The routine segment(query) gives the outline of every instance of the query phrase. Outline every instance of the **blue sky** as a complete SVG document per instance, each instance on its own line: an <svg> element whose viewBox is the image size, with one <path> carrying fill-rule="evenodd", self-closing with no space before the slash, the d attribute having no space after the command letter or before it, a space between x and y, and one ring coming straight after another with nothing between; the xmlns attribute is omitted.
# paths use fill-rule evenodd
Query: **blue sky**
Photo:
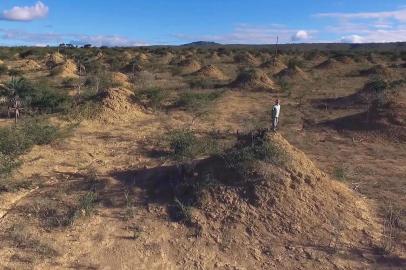
<svg viewBox="0 0 406 270"><path fill-rule="evenodd" d="M381 42L406 41L406 0L302 0L287 0L283 1L261 0L142 0L135 1L66 0L0 0L0 45L54 45L64 42L78 44L91 43L95 45L124 46L155 44L181 44L199 40L213 41L223 43L240 43L255 44L274 43L278 35L282 43L305 42Z"/></svg>

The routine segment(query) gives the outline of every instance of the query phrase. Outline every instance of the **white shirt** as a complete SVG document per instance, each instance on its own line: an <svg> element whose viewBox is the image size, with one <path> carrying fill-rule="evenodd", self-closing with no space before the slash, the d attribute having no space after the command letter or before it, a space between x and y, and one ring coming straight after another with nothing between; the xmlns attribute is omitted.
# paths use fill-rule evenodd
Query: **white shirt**
<svg viewBox="0 0 406 270"><path fill-rule="evenodd" d="M275 113L272 113L273 116L277 118L279 117L280 113L280 108L281 110L280 104L275 105L273 106L273 110L272 111L276 110L275 111Z"/></svg>

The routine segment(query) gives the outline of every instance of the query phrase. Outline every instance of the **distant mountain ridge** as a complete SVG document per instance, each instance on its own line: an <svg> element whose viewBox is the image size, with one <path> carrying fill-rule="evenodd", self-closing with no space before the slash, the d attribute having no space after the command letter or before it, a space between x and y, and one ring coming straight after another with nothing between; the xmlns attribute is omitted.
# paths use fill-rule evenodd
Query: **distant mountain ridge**
<svg viewBox="0 0 406 270"><path fill-rule="evenodd" d="M215 46L222 45L222 44L214 42L206 41L195 41L197 42L193 42L181 45L182 46Z"/></svg>

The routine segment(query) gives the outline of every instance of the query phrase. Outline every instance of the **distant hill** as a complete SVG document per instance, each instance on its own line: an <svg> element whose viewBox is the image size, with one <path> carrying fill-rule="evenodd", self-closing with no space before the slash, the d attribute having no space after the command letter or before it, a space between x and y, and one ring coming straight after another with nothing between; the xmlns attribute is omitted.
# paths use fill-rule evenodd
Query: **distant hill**
<svg viewBox="0 0 406 270"><path fill-rule="evenodd" d="M217 46L222 45L222 44L214 42L206 41L198 41L194 42L186 44L180 45L183 46Z"/></svg>

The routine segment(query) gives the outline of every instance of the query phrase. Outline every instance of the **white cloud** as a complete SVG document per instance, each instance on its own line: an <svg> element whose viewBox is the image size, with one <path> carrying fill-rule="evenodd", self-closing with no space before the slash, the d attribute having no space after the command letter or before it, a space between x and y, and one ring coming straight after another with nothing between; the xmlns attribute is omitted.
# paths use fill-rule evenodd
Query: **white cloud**
<svg viewBox="0 0 406 270"><path fill-rule="evenodd" d="M292 37L291 40L296 42L299 41L304 41L308 39L309 39L310 36L308 32L303 30L301 30L297 31Z"/></svg>
<svg viewBox="0 0 406 270"><path fill-rule="evenodd" d="M406 8L402 8L402 9L392 11L374 12L370 12L348 13L322 13L316 14L316 16L321 17L326 17L342 19L376 19L381 20L388 19L392 19L405 22L406 20Z"/></svg>
<svg viewBox="0 0 406 270"><path fill-rule="evenodd" d="M129 38L124 36L114 35L94 35L72 34L48 33L34 33L21 30L3 29L0 28L0 40L7 40L15 42L22 42L25 44L35 45L39 44L43 45L47 44L52 45L56 45L62 43L71 43L77 45L91 44L94 46L107 46L111 47L116 46L143 46L147 45L147 43L140 41L133 40Z"/></svg>
<svg viewBox="0 0 406 270"><path fill-rule="evenodd" d="M232 32L223 34L213 35L191 35L179 34L173 35L178 39L184 42L189 42L199 40L203 40L217 42L225 44L274 44L279 36L279 43L288 43L292 41L292 36L296 35L298 32L302 31L306 33L306 40L310 40L310 33L314 33L317 32L312 30L306 31L297 29L293 29L283 25L272 24L268 26L253 26L244 24L240 24L235 27ZM300 34L303 36L303 33Z"/></svg>
<svg viewBox="0 0 406 270"><path fill-rule="evenodd" d="M342 37L341 40L342 43L361 43L365 42L365 39L362 37L358 35L350 35L348 36Z"/></svg>
<svg viewBox="0 0 406 270"><path fill-rule="evenodd" d="M73 38L69 43L76 45L92 44L94 46L104 46L115 47L113 46L123 47L144 46L148 45L147 43L138 41L135 41L123 36L115 35L73 35L72 38Z"/></svg>
<svg viewBox="0 0 406 270"><path fill-rule="evenodd" d="M375 43L384 42L397 42L406 41L406 7L402 7L397 10L392 11L372 12L346 13L324 13L316 14L316 16L325 18L334 19L335 21L324 29L325 32L343 36L340 41L342 42L355 43L367 43L371 42Z"/></svg>
<svg viewBox="0 0 406 270"><path fill-rule="evenodd" d="M47 16L50 8L40 1L39 1L33 6L26 6L22 7L16 6L9 10L4 10L0 16L0 19L4 20L15 21L30 21L43 18Z"/></svg>

